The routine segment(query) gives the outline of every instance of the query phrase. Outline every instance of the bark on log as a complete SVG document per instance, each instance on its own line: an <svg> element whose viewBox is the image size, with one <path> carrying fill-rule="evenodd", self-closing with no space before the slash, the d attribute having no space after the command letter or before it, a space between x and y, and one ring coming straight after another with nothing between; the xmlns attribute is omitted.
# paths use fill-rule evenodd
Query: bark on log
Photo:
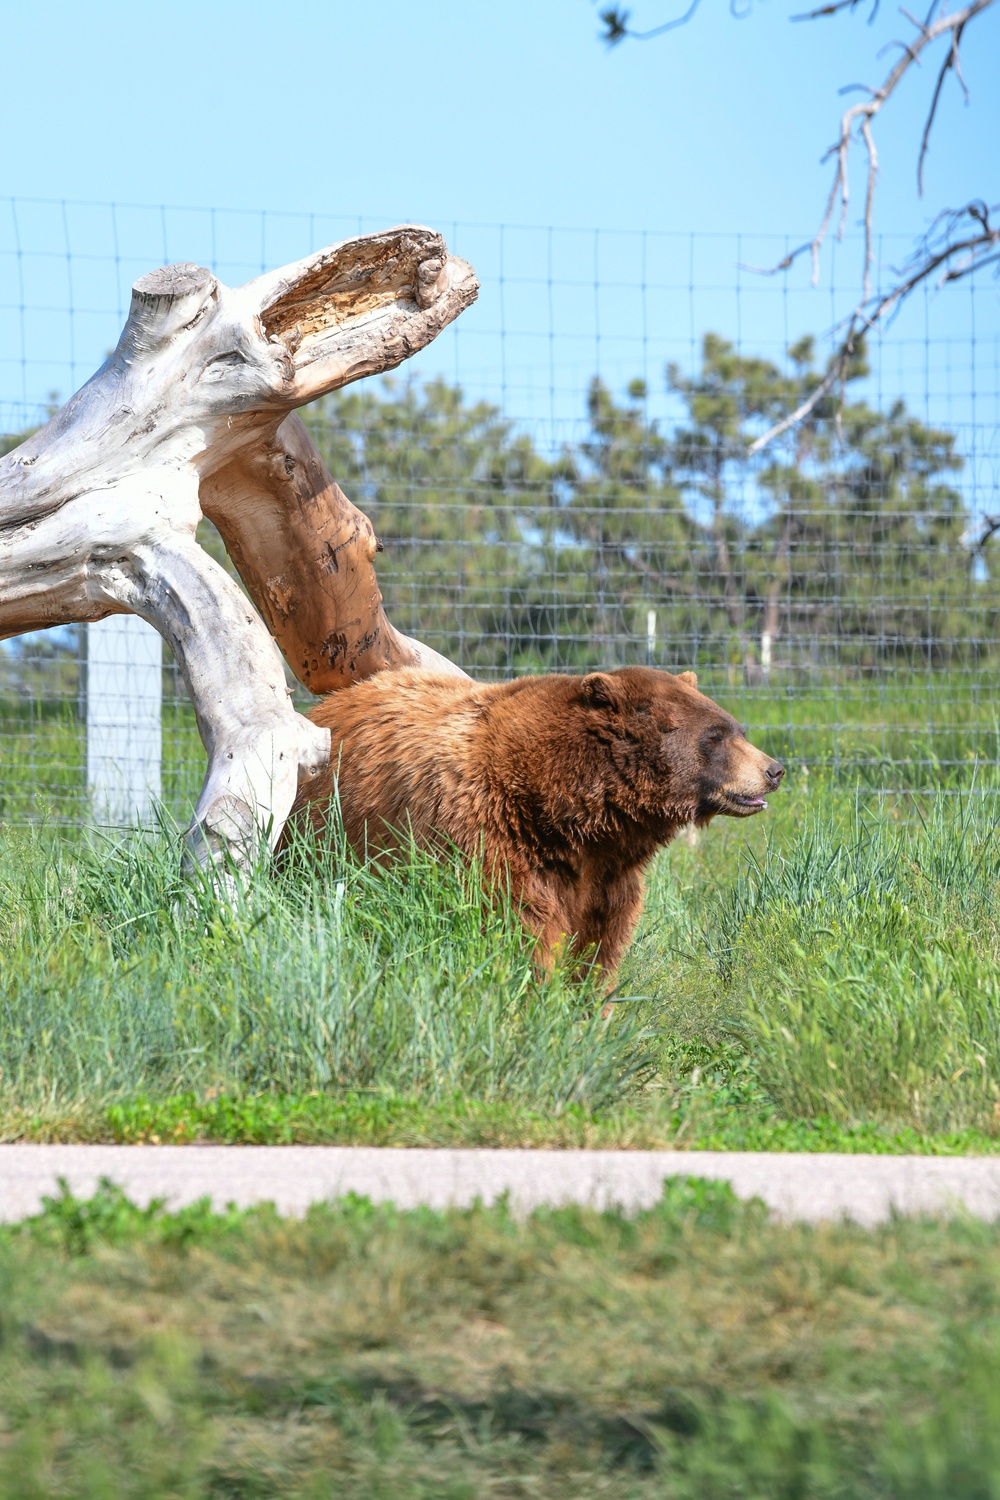
<svg viewBox="0 0 1000 1500"><path fill-rule="evenodd" d="M334 691L386 667L420 665L453 672L459 670L432 649L398 632L386 618L374 566L378 544L370 521L335 484L300 419L292 413L269 435L200 482L202 512L215 524L244 583L298 680L316 695Z"/></svg>
<svg viewBox="0 0 1000 1500"><path fill-rule="evenodd" d="M41 431L0 460L0 637L131 610L149 620L170 643L188 684L210 763L188 838L188 855L198 861L249 860L261 837L275 844L301 780L319 771L329 754L328 736L292 710L275 641L234 582L194 541L202 506L222 531L242 578L301 680L319 692L392 664L444 660L394 631L384 615L373 566L375 546L370 524L332 482L302 425L288 415L295 407L357 378L393 368L429 341L473 300L478 288L470 267L448 254L442 238L429 229L406 227L346 242L232 290L203 268L188 264L154 270L135 284L128 322L110 359Z"/></svg>

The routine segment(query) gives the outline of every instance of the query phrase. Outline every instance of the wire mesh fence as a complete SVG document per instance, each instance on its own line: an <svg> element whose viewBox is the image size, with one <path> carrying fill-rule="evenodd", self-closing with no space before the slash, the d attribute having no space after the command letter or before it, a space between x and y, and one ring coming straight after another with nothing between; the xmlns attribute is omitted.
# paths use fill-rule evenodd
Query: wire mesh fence
<svg viewBox="0 0 1000 1500"><path fill-rule="evenodd" d="M809 421L751 460L751 439L797 404L824 371L839 316L854 300L858 256L851 242L832 248L814 288L804 265L778 277L758 274L788 252L785 238L438 224L483 283L478 304L391 379L363 383L326 398L304 415L336 479L370 516L385 547L378 573L391 620L482 677L642 662L698 671L703 687L748 722L769 749L806 764L832 764L874 786L909 788L961 784L979 764L998 762L1000 571L990 552L988 517L1000 509L1000 292L987 277L913 299L854 363L841 404L822 402ZM356 219L15 200L0 215L0 434L0 452L89 376L118 338L133 280L157 263L195 259L233 285L336 240L385 225ZM0 645L0 818L75 820L87 810L87 629L24 635ZM183 816L205 765L191 709L173 662L163 662L161 796ZM880 273L906 257L909 240L880 243Z"/></svg>

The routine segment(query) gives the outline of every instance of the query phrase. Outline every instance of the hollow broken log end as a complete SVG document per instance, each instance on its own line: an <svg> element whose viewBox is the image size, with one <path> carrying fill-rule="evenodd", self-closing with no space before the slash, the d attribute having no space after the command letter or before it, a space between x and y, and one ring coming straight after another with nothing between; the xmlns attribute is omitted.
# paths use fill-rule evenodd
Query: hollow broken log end
<svg viewBox="0 0 1000 1500"><path fill-rule="evenodd" d="M423 226L407 225L344 242L246 285L239 293L257 308L266 336L285 344L295 374L282 396L290 407L298 407L358 379L391 370L430 342L476 299L480 287L470 264L449 253L442 235Z"/></svg>

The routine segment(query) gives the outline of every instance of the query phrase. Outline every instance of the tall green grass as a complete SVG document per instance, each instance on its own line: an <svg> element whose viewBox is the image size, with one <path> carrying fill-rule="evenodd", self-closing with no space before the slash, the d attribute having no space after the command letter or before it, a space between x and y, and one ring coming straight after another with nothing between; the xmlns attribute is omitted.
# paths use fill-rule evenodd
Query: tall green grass
<svg viewBox="0 0 1000 1500"><path fill-rule="evenodd" d="M456 861L440 863L418 850L392 869L363 864L336 846L295 861L282 872L260 869L230 907L209 888L184 886L178 875L178 839L163 829L158 836L69 842L25 833L5 837L0 868L3 968L0 984L0 1088L9 1105L29 1109L192 1091L217 1094L375 1089L439 1100L461 1093L487 1101L529 1101L550 1112L575 1103L593 1111L622 1097L650 1067L648 1030L635 1018L610 1031L600 1020L600 999L592 983L571 984L561 971L539 980L510 903L491 908L475 872Z"/></svg>
<svg viewBox="0 0 1000 1500"><path fill-rule="evenodd" d="M658 1022L666 1042L661 1071L688 1100L716 1096L748 1110L763 1109L786 1121L832 1121L839 1126L875 1125L935 1133L974 1130L993 1135L1000 1125L1000 811L995 792L986 788L927 800L853 798L828 780L774 804L775 822L726 852L707 835L695 853L679 849L656 873L644 935L625 970L628 983L643 979L662 1004Z"/></svg>
<svg viewBox="0 0 1000 1500"><path fill-rule="evenodd" d="M86 775L86 727L75 695L44 699L0 695L0 819L13 827L33 822L43 825L76 824L87 820L88 810ZM163 805L176 817L185 821L196 801L205 771L206 760L191 704L187 700L164 695L161 780Z"/></svg>
<svg viewBox="0 0 1000 1500"><path fill-rule="evenodd" d="M620 973L613 1018L605 1024L597 978L538 977L516 911L484 898L475 870L413 850L395 867L366 866L338 846L257 871L233 906L180 881L176 830L114 840L7 830L0 838L0 1130L7 1134L193 1138L807 1147L848 1149L991 1150L1000 1138L1000 801L989 786L932 798L870 798L816 773L774 800L766 819L715 822L692 847L680 840L655 863L644 921Z"/></svg>

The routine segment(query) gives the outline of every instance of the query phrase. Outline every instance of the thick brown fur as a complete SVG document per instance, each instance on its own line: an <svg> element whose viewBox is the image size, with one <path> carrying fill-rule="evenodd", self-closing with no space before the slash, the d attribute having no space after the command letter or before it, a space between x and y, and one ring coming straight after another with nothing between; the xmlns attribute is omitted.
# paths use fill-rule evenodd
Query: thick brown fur
<svg viewBox="0 0 1000 1500"><path fill-rule="evenodd" d="M307 817L321 831L338 795L346 837L355 851L378 854L398 848L401 835L427 845L442 837L472 857L480 857L494 881L509 881L527 926L538 937L545 964L567 939L577 953L595 952L611 981L642 910L644 869L655 851L689 823L703 824L717 814L746 816L764 807L763 796L777 787L784 768L748 743L736 720L697 690L693 672L675 676L646 667L580 676L544 676L488 685L411 669L381 673L323 700L309 716L331 731L331 768L301 790L290 822Z"/></svg>

